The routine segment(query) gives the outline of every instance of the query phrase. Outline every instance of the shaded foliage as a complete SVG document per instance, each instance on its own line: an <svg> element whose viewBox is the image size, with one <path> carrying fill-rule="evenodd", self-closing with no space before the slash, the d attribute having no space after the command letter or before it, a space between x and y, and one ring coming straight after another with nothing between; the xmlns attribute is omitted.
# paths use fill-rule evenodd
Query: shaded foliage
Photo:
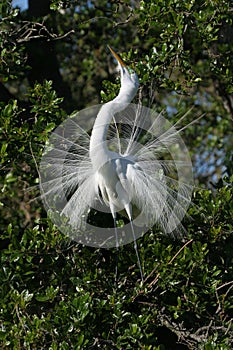
<svg viewBox="0 0 233 350"><path fill-rule="evenodd" d="M233 306L232 179L232 45L232 9L230 1L128 1L42 1L29 1L29 10L22 12L11 8L9 1L3 0L0 5L1 20L0 93L1 180L0 257L1 300L0 305L0 343L2 349L145 349L165 350L186 349L224 350L233 348ZM112 99L118 93L119 83L115 76L115 65L106 50L107 43L122 53L122 57L136 69L142 83L138 98L144 105L167 110L168 118L174 122L178 116L193 107L187 118L187 123L205 112L204 118L186 130L183 136L192 156L198 189L194 193L193 204L189 210L190 219L183 221L190 237L186 243L173 241L154 228L137 241L146 279L141 285L133 244L121 247L119 253L119 280L115 286L115 251L80 246L62 235L49 221L38 197L38 166L43 147L51 132L72 111L98 102Z"/></svg>

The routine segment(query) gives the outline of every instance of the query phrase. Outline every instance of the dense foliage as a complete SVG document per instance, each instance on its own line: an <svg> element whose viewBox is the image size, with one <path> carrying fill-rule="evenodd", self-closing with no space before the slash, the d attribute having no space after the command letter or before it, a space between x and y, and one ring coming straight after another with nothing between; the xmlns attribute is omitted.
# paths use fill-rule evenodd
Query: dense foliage
<svg viewBox="0 0 233 350"><path fill-rule="evenodd" d="M10 1L2 0L0 6L0 139L1 166L0 183L1 194L0 241L0 339L1 349L114 349L179 350L183 349L228 350L233 349L233 186L232 164L233 76L233 8L230 0L202 1L198 0L182 1L173 0L143 1L87 1L29 0L29 8L24 12L12 7ZM189 210L190 217L183 221L188 233L186 242L174 241L160 233L159 229L152 230L137 241L146 281L141 283L133 243L120 248L118 262L119 280L114 284L116 259L114 250L96 249L76 244L60 233L48 219L38 196L38 167L44 144L52 130L72 111L112 99L118 93L119 83L115 75L115 66L105 44L113 46L136 70L140 78L141 86L138 98L146 106L167 111L167 117L173 122L192 107L185 124L203 114L203 118L184 132L183 136L192 156L197 187L193 196L193 204Z"/></svg>

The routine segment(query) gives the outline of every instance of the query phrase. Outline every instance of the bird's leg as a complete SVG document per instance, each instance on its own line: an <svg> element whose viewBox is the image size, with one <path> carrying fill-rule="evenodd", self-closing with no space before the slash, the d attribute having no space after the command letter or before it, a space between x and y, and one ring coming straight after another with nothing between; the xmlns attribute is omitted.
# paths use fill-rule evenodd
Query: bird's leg
<svg viewBox="0 0 233 350"><path fill-rule="evenodd" d="M134 247L136 254L139 268L142 282L144 282L144 278L143 274L142 269L140 258L138 251L137 243L136 238L132 221L132 208L131 204L127 204L125 207L125 209L129 218L134 242Z"/></svg>
<svg viewBox="0 0 233 350"><path fill-rule="evenodd" d="M116 213L114 205L110 203L110 208L114 223L115 236L116 246L116 260L115 277L115 283L117 286L118 272L118 264L119 248L119 243L117 227L116 220Z"/></svg>
<svg viewBox="0 0 233 350"><path fill-rule="evenodd" d="M115 235L116 243L116 260L115 275L115 283L117 286L118 274L118 264L119 250L119 246L118 235L116 221L116 215L113 216L114 224Z"/></svg>
<svg viewBox="0 0 233 350"><path fill-rule="evenodd" d="M134 243L134 248L136 253L138 264L140 271L141 278L142 282L144 282L144 278L143 274L142 269L140 258L138 251L137 243L134 231L134 229L131 219L130 222L133 237Z"/></svg>

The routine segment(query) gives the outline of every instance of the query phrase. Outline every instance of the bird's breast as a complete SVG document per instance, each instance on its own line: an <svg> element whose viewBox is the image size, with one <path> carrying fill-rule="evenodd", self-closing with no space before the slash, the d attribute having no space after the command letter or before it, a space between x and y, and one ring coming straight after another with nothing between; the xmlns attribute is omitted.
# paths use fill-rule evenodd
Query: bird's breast
<svg viewBox="0 0 233 350"><path fill-rule="evenodd" d="M128 178L129 168L133 166L133 161L127 159L118 155L118 157L110 159L98 169L97 176L98 187L102 197L106 205L112 204L119 210L124 209L125 205L130 202L130 193L129 189L130 183L130 179Z"/></svg>

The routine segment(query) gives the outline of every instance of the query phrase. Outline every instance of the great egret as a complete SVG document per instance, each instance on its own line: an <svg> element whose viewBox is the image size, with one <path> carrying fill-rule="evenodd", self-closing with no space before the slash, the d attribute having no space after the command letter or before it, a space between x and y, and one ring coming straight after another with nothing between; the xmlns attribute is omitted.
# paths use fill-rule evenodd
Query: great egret
<svg viewBox="0 0 233 350"><path fill-rule="evenodd" d="M102 247L118 247L133 240L142 279L143 275L136 240L156 223L165 234L175 232L182 236L184 229L180 222L184 216L191 200L192 188L192 168L188 152L179 134L182 129L178 130L165 119L162 114L158 114L144 107L130 104L136 94L139 87L139 81L136 72L126 66L120 57L110 48L112 54L119 64L121 85L119 93L115 99L100 106L95 106L72 115L53 132L43 154L40 166L40 184L42 196L44 203L54 223L64 232L77 241L86 245ZM114 228L101 228L91 225L88 221L88 217L91 207L100 212L110 212L114 221ZM123 211L127 214L129 223L120 227L116 225L117 213ZM95 118L93 128L91 125L93 118Z"/></svg>
<svg viewBox="0 0 233 350"><path fill-rule="evenodd" d="M127 155L114 152L109 150L106 143L109 125L115 114L120 112L125 109L132 100L136 94L139 86L138 76L133 70L129 70L117 54L109 47L113 55L119 63L121 78L121 87L119 93L116 98L104 105L99 112L95 121L90 140L90 157L93 168L95 172L95 187L100 193L106 205L109 206L114 220L114 224L116 241L116 248L119 248L118 236L116 224L116 213L120 210L125 209L131 224L132 220L132 213L131 192L127 185L133 185L134 179L141 170L136 161ZM140 261L137 246L133 225L131 225L135 248L136 253L140 269L141 278L143 281L143 275Z"/></svg>

